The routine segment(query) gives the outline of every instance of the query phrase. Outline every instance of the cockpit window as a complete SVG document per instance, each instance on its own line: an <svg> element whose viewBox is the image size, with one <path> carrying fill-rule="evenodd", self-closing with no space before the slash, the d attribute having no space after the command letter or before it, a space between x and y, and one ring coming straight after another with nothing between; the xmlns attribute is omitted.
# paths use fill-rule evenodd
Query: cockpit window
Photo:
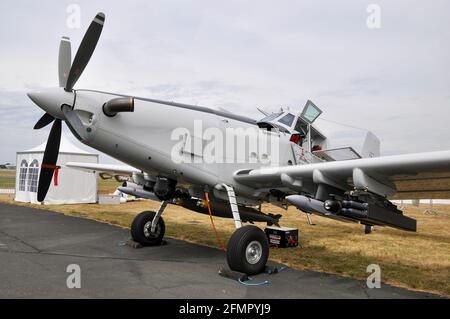
<svg viewBox="0 0 450 319"><path fill-rule="evenodd" d="M270 122L277 118L277 117L281 115L281 113L274 113L270 115L269 115L261 120L260 122Z"/></svg>
<svg viewBox="0 0 450 319"><path fill-rule="evenodd" d="M295 118L294 114L288 113L280 119L277 121L279 122L290 127L292 124Z"/></svg>
<svg viewBox="0 0 450 319"><path fill-rule="evenodd" d="M268 131L279 131L283 133L290 134L289 130L288 130L282 126L276 124L272 122L272 123L263 122L259 122L256 124L260 127L259 128L265 129Z"/></svg>

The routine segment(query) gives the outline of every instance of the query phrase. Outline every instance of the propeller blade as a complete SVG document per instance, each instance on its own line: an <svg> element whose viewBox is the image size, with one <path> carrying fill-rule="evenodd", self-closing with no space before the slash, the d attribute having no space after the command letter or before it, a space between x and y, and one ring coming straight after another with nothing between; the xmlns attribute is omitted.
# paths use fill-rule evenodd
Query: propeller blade
<svg viewBox="0 0 450 319"><path fill-rule="evenodd" d="M87 136L86 129L78 115L76 113L70 106L66 104L62 106L62 110L66 120L66 123L73 134L83 141L86 140Z"/></svg>
<svg viewBox="0 0 450 319"><path fill-rule="evenodd" d="M85 34L76 54L73 62L71 67L65 88L66 91L71 91L88 63L94 51L102 31L103 26L105 19L105 15L100 12L96 16L91 23L88 29Z"/></svg>
<svg viewBox="0 0 450 319"><path fill-rule="evenodd" d="M60 144L61 136L62 123L60 119L55 119L50 132L49 138L48 138L43 158L40 172L38 188L37 199L40 203L44 200L46 196L51 183L54 171L56 167Z"/></svg>
<svg viewBox="0 0 450 319"><path fill-rule="evenodd" d="M69 38L63 36L61 39L59 49L58 69L59 81L59 86L65 88L70 70L71 66L71 43Z"/></svg>
<svg viewBox="0 0 450 319"><path fill-rule="evenodd" d="M51 115L47 113L46 113L38 120L39 121L35 124L34 129L40 129L46 126L52 122L55 118Z"/></svg>

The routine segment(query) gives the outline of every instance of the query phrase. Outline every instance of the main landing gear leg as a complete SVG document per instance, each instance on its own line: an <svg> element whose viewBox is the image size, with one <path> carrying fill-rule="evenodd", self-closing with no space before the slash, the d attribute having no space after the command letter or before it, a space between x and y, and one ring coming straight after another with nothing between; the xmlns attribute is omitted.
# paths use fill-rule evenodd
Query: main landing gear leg
<svg viewBox="0 0 450 319"><path fill-rule="evenodd" d="M232 235L227 246L227 262L230 269L236 271L244 273L248 275L254 275L264 271L269 254L269 244L265 233L259 228L252 225L242 226L238 207L233 187L223 184L221 185L225 188L227 192L234 221L237 229Z"/></svg>
<svg viewBox="0 0 450 319"><path fill-rule="evenodd" d="M364 233L367 234L368 234L372 233L373 227L374 226L368 225L364 225Z"/></svg>
<svg viewBox="0 0 450 319"><path fill-rule="evenodd" d="M161 244L164 236L165 230L165 224L163 219L161 216L169 201L162 201L159 209L157 212L151 211L146 211L142 212L136 216L132 223L131 228L131 236L134 241L139 243L143 246L153 246Z"/></svg>

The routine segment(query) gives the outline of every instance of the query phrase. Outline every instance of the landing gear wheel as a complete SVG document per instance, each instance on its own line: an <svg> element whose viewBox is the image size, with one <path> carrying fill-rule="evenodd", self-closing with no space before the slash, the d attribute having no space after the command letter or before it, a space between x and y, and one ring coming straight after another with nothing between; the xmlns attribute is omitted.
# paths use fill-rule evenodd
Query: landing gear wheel
<svg viewBox="0 0 450 319"><path fill-rule="evenodd" d="M236 271L244 273L248 275L254 275L264 271L269 254L269 246L267 238L264 232L260 228L250 225L249 226L245 226L238 229L232 234L227 246L227 262L230 269Z"/></svg>
<svg viewBox="0 0 450 319"><path fill-rule="evenodd" d="M151 225L154 217L156 213L152 211L144 211L137 215L134 219L131 226L131 236L134 241L139 243L144 246L151 246L160 245L164 236L165 230L165 224L163 218L159 216L159 219L155 229L155 232L151 233Z"/></svg>

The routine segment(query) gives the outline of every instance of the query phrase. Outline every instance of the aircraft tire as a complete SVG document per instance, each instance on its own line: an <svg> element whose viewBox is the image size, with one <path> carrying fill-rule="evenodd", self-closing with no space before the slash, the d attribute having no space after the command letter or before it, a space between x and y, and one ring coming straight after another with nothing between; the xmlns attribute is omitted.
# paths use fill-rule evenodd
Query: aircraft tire
<svg viewBox="0 0 450 319"><path fill-rule="evenodd" d="M269 244L265 233L259 228L252 225L244 226L236 230L232 235L227 246L227 263L231 270L244 273L248 275L255 275L264 271L269 254Z"/></svg>
<svg viewBox="0 0 450 319"><path fill-rule="evenodd" d="M139 243L143 246L150 246L161 245L164 236L165 230L165 224L163 219L160 215L156 229L154 234L150 232L151 228L151 224L154 217L156 213L152 211L144 211L137 215L134 219L131 226L131 236L134 241Z"/></svg>

